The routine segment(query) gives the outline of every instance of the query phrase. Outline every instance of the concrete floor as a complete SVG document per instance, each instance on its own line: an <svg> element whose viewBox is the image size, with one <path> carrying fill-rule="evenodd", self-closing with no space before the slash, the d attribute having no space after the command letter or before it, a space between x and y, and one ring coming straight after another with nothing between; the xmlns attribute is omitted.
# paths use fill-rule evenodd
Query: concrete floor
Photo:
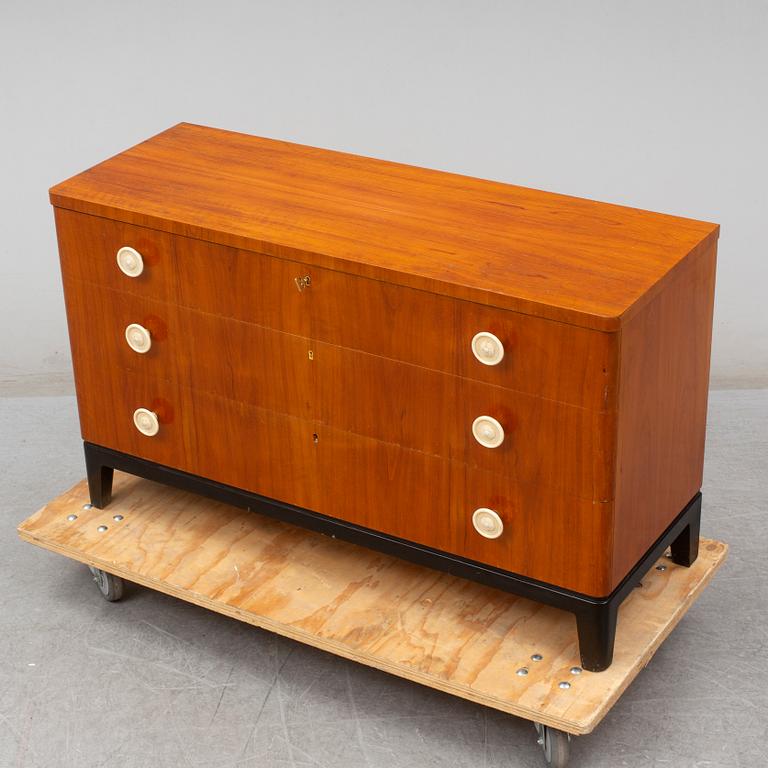
<svg viewBox="0 0 768 768"><path fill-rule="evenodd" d="M20 542L14 531L18 522L84 475L74 400L70 397L0 397L0 530L0 766L55 768L229 768L326 767L330 768L531 767L543 765L530 723L374 671L153 592L133 586L122 603L108 604L99 596L84 566ZM713 392L711 402L702 533L731 543L729 562L594 734L574 740L573 768L616 768L620 766L754 768L768 763L768 390Z"/></svg>

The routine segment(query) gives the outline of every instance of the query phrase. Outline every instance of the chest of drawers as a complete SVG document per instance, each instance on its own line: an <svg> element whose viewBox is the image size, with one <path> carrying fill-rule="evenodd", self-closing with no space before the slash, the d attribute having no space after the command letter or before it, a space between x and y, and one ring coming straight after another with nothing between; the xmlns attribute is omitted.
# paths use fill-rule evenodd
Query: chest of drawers
<svg viewBox="0 0 768 768"><path fill-rule="evenodd" d="M695 557L705 430L717 225L196 126L181 124L52 188L79 410L93 504L109 503L113 468L186 487L574 611L585 667L599 670L609 663L618 604L667 545L683 565Z"/></svg>

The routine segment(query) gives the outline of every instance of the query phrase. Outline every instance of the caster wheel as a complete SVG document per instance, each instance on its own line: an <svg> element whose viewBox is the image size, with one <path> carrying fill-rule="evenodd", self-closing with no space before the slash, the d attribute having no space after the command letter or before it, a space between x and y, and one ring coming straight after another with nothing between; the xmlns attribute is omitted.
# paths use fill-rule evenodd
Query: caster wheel
<svg viewBox="0 0 768 768"><path fill-rule="evenodd" d="M542 748L547 765L551 768L566 768L569 760L571 736L564 732L545 725L534 723L537 732L539 737L538 742Z"/></svg>
<svg viewBox="0 0 768 768"><path fill-rule="evenodd" d="M120 600L123 596L124 582L122 578L113 575L94 567L88 567L93 575L95 583L106 600L112 602Z"/></svg>

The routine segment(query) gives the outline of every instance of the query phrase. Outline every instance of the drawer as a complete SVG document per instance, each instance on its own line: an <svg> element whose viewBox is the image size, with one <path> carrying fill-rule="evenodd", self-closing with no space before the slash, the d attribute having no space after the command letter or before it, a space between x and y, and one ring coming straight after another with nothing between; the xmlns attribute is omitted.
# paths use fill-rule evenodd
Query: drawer
<svg viewBox="0 0 768 768"><path fill-rule="evenodd" d="M344 347L598 411L615 408L617 334L601 332L321 268L59 209L56 214L63 273L69 276L140 296L157 299ZM137 278L124 275L117 266L116 253L125 244L144 254L145 268ZM473 338L482 333L504 353L492 366L479 361L473 352Z"/></svg>
<svg viewBox="0 0 768 768"><path fill-rule="evenodd" d="M581 592L601 594L609 565L603 556L612 505L595 503L531 485L511 485L498 475L434 456L328 427L323 424L270 411L130 372L123 377L105 377L104 387L79 398L83 439L370 528ZM493 509L504 523L501 537L490 540L478 534L471 521L476 508ZM144 436L133 426L132 413L138 406L156 410L160 431L153 437Z"/></svg>
<svg viewBox="0 0 768 768"><path fill-rule="evenodd" d="M175 258L173 248L173 236L167 233L62 209L54 208L62 275L65 279L75 279L85 281L140 296L175 302L176 292ZM130 276L120 269L117 259L118 250L127 245L141 255L138 273Z"/></svg>
<svg viewBox="0 0 768 768"><path fill-rule="evenodd" d="M82 439L161 464L182 469L192 465L187 461L193 454L196 436L188 407L183 397L185 389L172 380L152 379L133 371L123 371L118 375L106 375L93 355L76 375L88 377L95 385L85 388L79 385L76 389ZM155 436L148 437L138 431L134 423L133 414L140 407L156 414L160 428Z"/></svg>
<svg viewBox="0 0 768 768"><path fill-rule="evenodd" d="M503 476L451 462L451 482L456 494L451 497L451 526L454 533L450 551L477 562L485 563L584 594L604 597L612 590L609 552L611 552L614 501L602 502L579 498L550 488L522 483L510 484ZM497 513L503 522L502 534L495 540L479 535L472 524L472 513L479 508L487 508Z"/></svg>
<svg viewBox="0 0 768 768"><path fill-rule="evenodd" d="M90 386L83 370L92 363L94 347L100 350L97 362L102 373L135 370L155 378L171 379L195 389L281 413L320 422L331 427L457 461L504 475L508 482L526 482L561 490L585 499L611 499L614 414L592 411L402 362L152 300L65 279L73 358L79 385ZM497 420L505 436L499 447L486 447L474 436L473 423L484 416ZM124 333L128 327L150 332L149 350L137 353L128 344Z"/></svg>
<svg viewBox="0 0 768 768"><path fill-rule="evenodd" d="M612 410L615 406L617 335L593 331L565 324L330 270L308 269L311 278L312 324L311 336L325 342L399 360L435 370L594 410ZM490 339L495 349L503 351L500 361L490 365L480 362L473 352L473 339L480 334L494 336L497 340Z"/></svg>

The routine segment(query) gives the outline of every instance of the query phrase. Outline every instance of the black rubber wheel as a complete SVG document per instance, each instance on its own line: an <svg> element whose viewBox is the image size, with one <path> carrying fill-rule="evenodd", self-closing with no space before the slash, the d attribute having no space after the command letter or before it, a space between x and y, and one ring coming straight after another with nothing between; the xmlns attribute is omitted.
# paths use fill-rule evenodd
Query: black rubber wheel
<svg viewBox="0 0 768 768"><path fill-rule="evenodd" d="M564 768L568 765L570 753L570 735L564 732L542 724L534 723L539 737L538 742L542 748L547 765L551 768Z"/></svg>
<svg viewBox="0 0 768 768"><path fill-rule="evenodd" d="M107 601L114 602L122 599L124 588L124 582L122 578L115 576L97 568L90 566L89 569L93 575L94 581L102 595Z"/></svg>

